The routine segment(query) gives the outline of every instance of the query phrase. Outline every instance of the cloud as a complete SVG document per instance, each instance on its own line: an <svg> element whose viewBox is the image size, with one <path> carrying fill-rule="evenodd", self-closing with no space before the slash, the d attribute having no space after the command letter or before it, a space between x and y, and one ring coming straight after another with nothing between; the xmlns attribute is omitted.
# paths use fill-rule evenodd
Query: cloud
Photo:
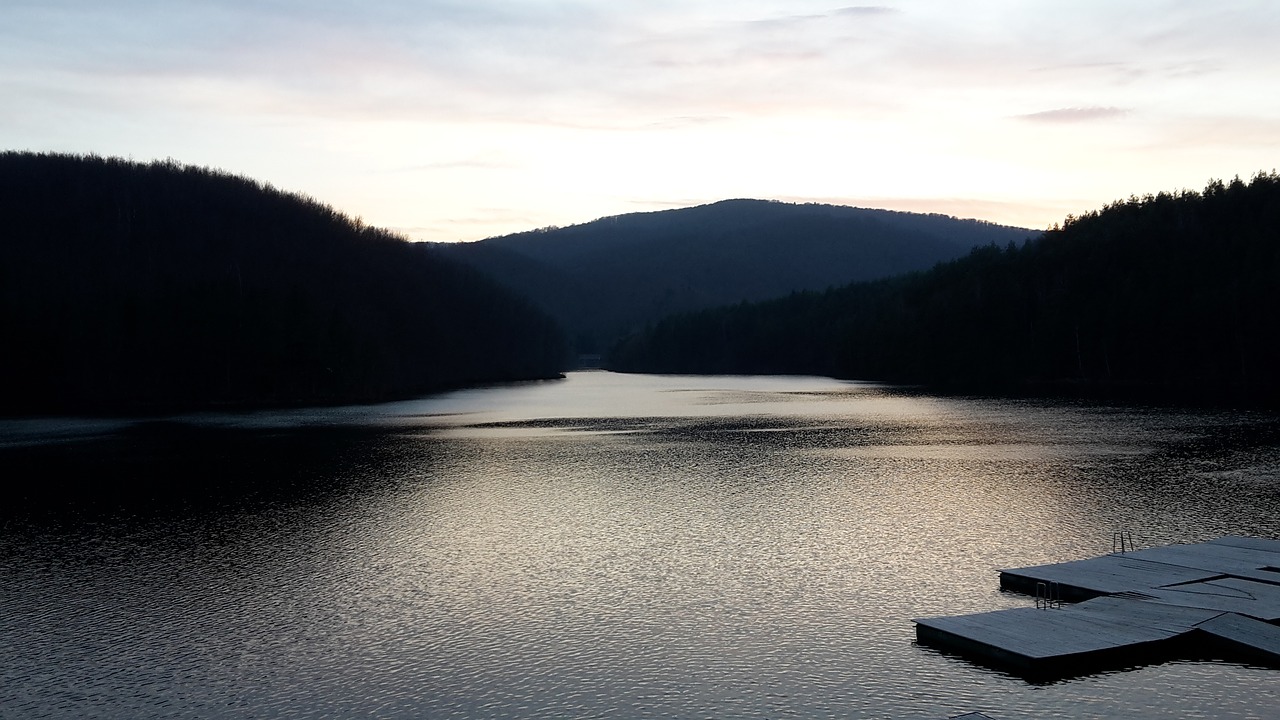
<svg viewBox="0 0 1280 720"><path fill-rule="evenodd" d="M474 170L505 170L516 169L521 166L516 162L503 160L492 160L477 158L450 160L422 163L395 168L390 172L397 173L432 171Z"/></svg>
<svg viewBox="0 0 1280 720"><path fill-rule="evenodd" d="M1123 116L1129 113L1128 109L1113 107L1092 106L1088 107L1075 107L1050 110L1016 116L1020 119L1032 122L1049 123L1072 123L1089 122L1108 119Z"/></svg>
<svg viewBox="0 0 1280 720"><path fill-rule="evenodd" d="M1060 206L1052 197L1124 196L1131 187L1159 189L1174 169L1191 182L1276 166L1280 120L1270 89L1280 66L1280 6L1253 2L1129 4L1089 0L1083 4L874 0L864 5L797 0L679 2L675 0L370 0L356 5L346 0L9 0L0 30L0 133L14 146L166 157L229 167L310 192L374 220L383 216L417 237L475 237L625 209L622 198L719 198L721 194L864 195L928 194L916 208L1043 226L1081 208ZM1093 153L1099 147L1140 158L1101 190ZM990 197L1013 191L1018 205L1044 205L1022 219L1012 209L947 198L952 192ZM932 162L927 189L903 167ZM1046 178L1030 191L1009 178ZM1043 131L1065 129L1058 143L1044 143ZM508 204L524 216L490 211Z"/></svg>
<svg viewBox="0 0 1280 720"><path fill-rule="evenodd" d="M648 129L659 130L667 130L702 126L732 121L730 117L721 115L715 116L707 116L684 116L668 118L650 123L644 126Z"/></svg>
<svg viewBox="0 0 1280 720"><path fill-rule="evenodd" d="M384 226L384 229L416 242L456 242L462 240L477 240L548 225L547 218L542 214L515 208L474 207L465 209L468 214L441 214L433 218L434 222L429 224Z"/></svg>
<svg viewBox="0 0 1280 720"><path fill-rule="evenodd" d="M836 18L847 18L856 17L863 18L899 13L897 9L881 6L854 6L837 9L829 12L799 15L792 15L753 20L746 22L748 26L759 28L784 28L790 26L824 21Z"/></svg>
<svg viewBox="0 0 1280 720"><path fill-rule="evenodd" d="M835 10L829 15L838 16L869 16L893 14L900 12L898 9L885 6L850 6Z"/></svg>

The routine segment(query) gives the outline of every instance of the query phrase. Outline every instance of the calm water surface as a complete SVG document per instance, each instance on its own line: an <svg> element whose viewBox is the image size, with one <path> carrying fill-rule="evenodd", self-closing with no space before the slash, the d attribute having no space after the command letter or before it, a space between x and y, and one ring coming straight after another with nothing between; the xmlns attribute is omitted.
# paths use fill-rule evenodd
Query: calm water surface
<svg viewBox="0 0 1280 720"><path fill-rule="evenodd" d="M1139 546L1205 540L1228 533L1280 538L1280 421L1272 415L933 397L820 378L655 377L583 372L562 381L470 391L374 407L182 417L149 422L48 420L0 422L0 470L9 488L35 488L0 516L0 717L807 718L939 718L977 709L995 718L1265 718L1280 708L1278 671L1218 661L1180 661L1038 685L913 644L913 617L1027 606L1029 599L999 592L996 569L1105 554L1117 527L1131 530Z"/></svg>

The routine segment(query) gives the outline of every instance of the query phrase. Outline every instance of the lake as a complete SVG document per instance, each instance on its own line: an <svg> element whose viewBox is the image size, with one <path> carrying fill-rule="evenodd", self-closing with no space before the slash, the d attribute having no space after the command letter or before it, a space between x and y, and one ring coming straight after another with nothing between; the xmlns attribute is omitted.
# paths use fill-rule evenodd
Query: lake
<svg viewBox="0 0 1280 720"><path fill-rule="evenodd" d="M1270 414L936 396L876 385L819 378L639 376L577 371L563 380L470 390L379 406L180 416L139 420L55 419L0 421L0 468L13 499L0 514L0 717L740 718L940 718L976 710L997 718L1264 718L1280 707L1277 670L1209 659L1177 661L1038 685L914 643L912 618L1033 605L1031 598L999 592L996 570L1109 553L1114 531L1128 529L1139 546L1208 540L1227 533L1280 538L1280 419Z"/></svg>

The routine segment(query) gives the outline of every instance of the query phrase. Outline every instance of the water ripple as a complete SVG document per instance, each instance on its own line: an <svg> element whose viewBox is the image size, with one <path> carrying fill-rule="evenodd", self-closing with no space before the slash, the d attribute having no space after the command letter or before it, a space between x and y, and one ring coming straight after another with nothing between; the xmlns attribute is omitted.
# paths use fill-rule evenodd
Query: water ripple
<svg viewBox="0 0 1280 720"><path fill-rule="evenodd" d="M405 422L379 416L377 431L281 431L281 418L241 434L225 432L226 419L169 455L104 454L152 482L197 476L206 459L239 478L229 502L169 503L162 512L9 516L0 543L0 717L100 717L757 718L944 717L978 709L994 717L1263 717L1278 703L1275 670L1211 661L1177 662L1038 686L914 644L911 618L1027 605L1027 599L998 592L996 569L1105 553L1114 527L1125 523L1147 544L1199 540L1229 532L1280 537L1275 421L1269 417L896 396L890 390L811 379L622 379L592 374L580 410L558 395L543 418L504 416L493 397L480 397L477 413L455 396L444 407L400 406ZM620 381L642 410L600 415L602 386ZM576 388L570 383L515 390L529 416L529 397ZM293 490L243 492L262 483Z"/></svg>

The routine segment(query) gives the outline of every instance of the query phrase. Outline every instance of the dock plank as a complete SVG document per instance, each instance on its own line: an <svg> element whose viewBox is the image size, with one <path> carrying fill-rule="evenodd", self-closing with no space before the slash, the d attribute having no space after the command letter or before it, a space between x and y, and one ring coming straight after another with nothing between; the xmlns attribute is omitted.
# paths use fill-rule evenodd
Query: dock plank
<svg viewBox="0 0 1280 720"><path fill-rule="evenodd" d="M1280 585L1272 585L1235 578L1223 578L1215 580L1142 591L1152 602L1231 612L1269 622L1280 620Z"/></svg>
<svg viewBox="0 0 1280 720"><path fill-rule="evenodd" d="M1001 570L1001 587L1031 594L1039 581L1059 583L1068 599L1083 599L1094 596L1143 591L1147 589L1211 580L1225 575L1280 585L1280 571L1266 568L1280 568L1280 541L1236 536L1230 536L1204 543L1171 545L1060 563Z"/></svg>
<svg viewBox="0 0 1280 720"><path fill-rule="evenodd" d="M1263 550L1275 553L1280 553L1280 540L1241 536L1224 536L1206 542L1209 544L1249 548Z"/></svg>
<svg viewBox="0 0 1280 720"><path fill-rule="evenodd" d="M1198 625L1197 629L1226 642L1235 649L1244 651L1251 658L1275 664L1280 662L1280 627L1233 613L1225 613Z"/></svg>
<svg viewBox="0 0 1280 720"><path fill-rule="evenodd" d="M1149 588L1211 579L1223 574L1217 571L1186 567L1132 557L1120 554L1114 554L1100 557L1054 564L1001 570L1002 586L1009 588L1014 584L1011 580L1020 581L1023 586L1032 585L1036 582L1056 582L1065 587L1082 590L1095 595L1104 595L1143 590Z"/></svg>
<svg viewBox="0 0 1280 720"><path fill-rule="evenodd" d="M1143 662L1180 651L1202 632L1225 646L1280 665L1280 628L1268 623L1280 620L1280 541L1229 535L1210 542L1159 547L1061 563L1001 570L1001 587L1032 594L1038 583L1055 583L1063 598L1086 601L1054 609L1018 608L964 616L916 619L917 637L922 643L942 645L993 663L1035 673L1093 667L1122 659L1127 663L1138 657Z"/></svg>
<svg viewBox="0 0 1280 720"><path fill-rule="evenodd" d="M1056 658L1115 649L1132 645L1166 640L1187 632L1197 625L1221 613L1220 611L1158 604L1129 599L1106 597L1054 610L1019 608L962 616L916 619L917 624L954 635L1019 657L1030 663Z"/></svg>
<svg viewBox="0 0 1280 720"><path fill-rule="evenodd" d="M1254 571L1260 568L1270 566L1280 566L1280 553L1261 549L1218 544L1201 543L1148 548L1127 553L1127 557L1176 565L1199 570L1212 571L1222 574L1232 574L1239 571Z"/></svg>
<svg viewBox="0 0 1280 720"><path fill-rule="evenodd" d="M1280 585L1280 570L1271 570L1266 568L1262 568L1257 570L1242 570L1231 573L1232 577L1263 583L1274 585Z"/></svg>

